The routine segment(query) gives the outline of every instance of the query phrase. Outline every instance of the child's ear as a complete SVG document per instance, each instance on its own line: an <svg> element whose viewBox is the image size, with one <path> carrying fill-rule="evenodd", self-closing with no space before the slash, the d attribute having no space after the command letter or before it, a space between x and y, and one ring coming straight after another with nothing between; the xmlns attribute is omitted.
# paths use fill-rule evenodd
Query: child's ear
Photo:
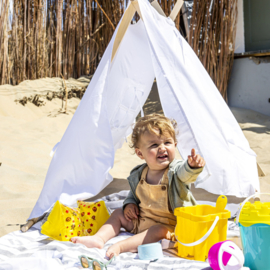
<svg viewBox="0 0 270 270"><path fill-rule="evenodd" d="M143 155L140 149L139 148L135 148L135 152L138 157L142 159L144 159Z"/></svg>

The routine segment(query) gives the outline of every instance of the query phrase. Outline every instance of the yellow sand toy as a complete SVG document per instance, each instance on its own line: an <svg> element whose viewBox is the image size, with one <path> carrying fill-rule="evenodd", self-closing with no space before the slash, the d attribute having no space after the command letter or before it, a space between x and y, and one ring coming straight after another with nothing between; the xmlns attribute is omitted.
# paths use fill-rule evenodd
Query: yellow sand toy
<svg viewBox="0 0 270 270"><path fill-rule="evenodd" d="M226 239L227 233L227 222L230 217L230 211L225 210L227 203L227 197L222 195L216 200L216 207L208 205L199 205L187 207L180 207L175 209L174 213L177 218L177 223L175 231L175 236L178 242L178 255L181 257L194 260L203 261L207 258L210 249L215 243L227 240Z"/></svg>

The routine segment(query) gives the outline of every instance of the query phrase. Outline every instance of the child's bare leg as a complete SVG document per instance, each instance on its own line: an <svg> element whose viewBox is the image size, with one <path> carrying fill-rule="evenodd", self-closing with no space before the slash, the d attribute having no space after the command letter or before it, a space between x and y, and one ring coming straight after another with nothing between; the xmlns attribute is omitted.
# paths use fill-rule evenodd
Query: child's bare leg
<svg viewBox="0 0 270 270"><path fill-rule="evenodd" d="M135 235L125 240L119 242L111 246L107 251L106 256L112 259L113 255L119 255L120 253L127 252L137 252L138 246L144 244L152 243L157 242L163 238L167 239L171 239L171 234L167 227L163 225L159 224L158 224L151 227L147 230L141 233Z"/></svg>
<svg viewBox="0 0 270 270"><path fill-rule="evenodd" d="M85 245L86 247L91 248L103 248L104 244L109 240L117 235L122 227L126 229L127 231L131 231L133 228L133 222L131 221L127 221L123 214L123 210L121 209L116 209L112 214L105 224L102 226L96 234L92 236L76 237L71 238L72 243L80 243Z"/></svg>

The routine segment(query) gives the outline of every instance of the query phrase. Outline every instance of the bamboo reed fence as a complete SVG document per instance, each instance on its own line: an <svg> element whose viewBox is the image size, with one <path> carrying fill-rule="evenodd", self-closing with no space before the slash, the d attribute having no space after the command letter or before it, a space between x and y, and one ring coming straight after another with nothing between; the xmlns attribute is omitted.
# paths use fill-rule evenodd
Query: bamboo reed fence
<svg viewBox="0 0 270 270"><path fill-rule="evenodd" d="M129 0L11 0L0 0L0 84L10 84L15 85L27 79L36 79L44 77L52 77L77 78L83 75L89 75L94 73L120 19ZM178 29L186 38L202 62L226 100L226 89L233 58L234 41L237 10L235 0L194 0L189 29L187 25L186 15L182 16L178 15L175 22ZM176 0L158 0L166 15L170 14Z"/></svg>
<svg viewBox="0 0 270 270"><path fill-rule="evenodd" d="M62 73L64 78L72 77L77 78L82 75L93 74L101 58L118 22L123 14L126 0L12 0L12 13L7 10L11 0L0 0L1 9L0 26L0 41L5 40L0 43L1 48L0 61L0 84L11 84L15 85L26 79L36 79L44 77L60 77ZM10 26L7 23L8 20L7 16L11 22ZM8 43L8 47L4 45Z"/></svg>
<svg viewBox="0 0 270 270"><path fill-rule="evenodd" d="M227 101L227 88L234 58L235 38L236 34L237 12L237 0L194 0L193 4L189 31L188 42L196 53L219 90L223 98Z"/></svg>

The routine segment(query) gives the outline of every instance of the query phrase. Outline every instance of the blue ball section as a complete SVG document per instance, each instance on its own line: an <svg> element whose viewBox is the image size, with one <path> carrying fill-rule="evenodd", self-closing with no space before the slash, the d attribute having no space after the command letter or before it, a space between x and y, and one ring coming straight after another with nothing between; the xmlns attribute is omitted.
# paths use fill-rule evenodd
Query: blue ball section
<svg viewBox="0 0 270 270"><path fill-rule="evenodd" d="M158 241L157 243L154 243L142 245L138 246L138 253L139 259L144 260L156 260L162 258L163 258L162 246L161 245Z"/></svg>
<svg viewBox="0 0 270 270"><path fill-rule="evenodd" d="M270 225L258 223L248 227L243 226L239 223L241 238L243 250L244 251L245 261L244 266L248 267L252 270L270 270Z"/></svg>

